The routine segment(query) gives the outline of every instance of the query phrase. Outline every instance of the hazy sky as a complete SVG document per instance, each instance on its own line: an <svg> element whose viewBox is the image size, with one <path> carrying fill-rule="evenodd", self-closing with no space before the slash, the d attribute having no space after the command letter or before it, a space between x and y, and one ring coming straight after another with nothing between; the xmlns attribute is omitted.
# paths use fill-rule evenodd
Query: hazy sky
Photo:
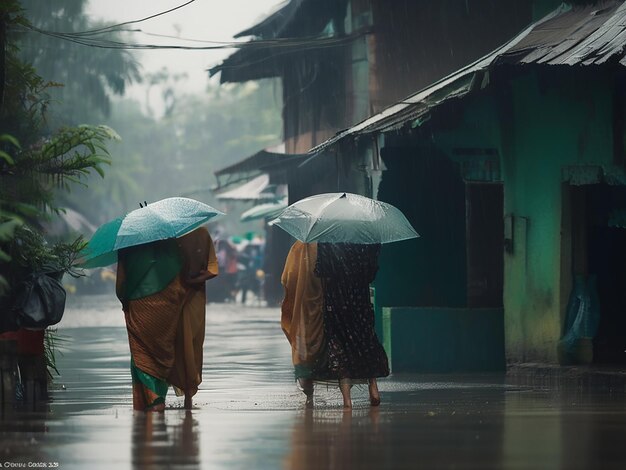
<svg viewBox="0 0 626 470"><path fill-rule="evenodd" d="M281 0L195 0L195 2L168 14L129 26L147 33L175 36L186 39L233 42L233 35L257 23L285 2ZM233 53L234 49L211 51L157 50L136 51L144 71L156 71L166 66L172 73L187 73L189 78L184 84L186 91L193 92L202 91L206 85L208 75L206 69L221 62L225 57ZM90 0L88 10L89 16L112 23L119 23L144 18L186 3L187 0ZM194 45L194 42L186 42L173 38L162 38L141 34L134 34L134 42L154 44L173 44ZM130 89L128 95L142 100L145 96L143 88L135 86ZM212 81L220 78L213 76Z"/></svg>

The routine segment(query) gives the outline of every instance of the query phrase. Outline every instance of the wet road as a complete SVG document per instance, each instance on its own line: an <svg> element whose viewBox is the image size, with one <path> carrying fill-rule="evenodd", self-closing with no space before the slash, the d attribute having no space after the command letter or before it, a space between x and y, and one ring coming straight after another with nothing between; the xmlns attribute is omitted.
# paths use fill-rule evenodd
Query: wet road
<svg viewBox="0 0 626 470"><path fill-rule="evenodd" d="M66 339L57 363L62 376L55 378L51 402L44 411L4 410L0 424L0 468L38 467L83 469L116 468L287 469L291 470L368 468L411 469L421 468L480 469L552 469L625 468L626 396L609 390L548 389L509 385L501 375L461 376L393 376L380 382L382 404L379 409L369 408L366 388L354 390L354 410L343 412L339 390L323 388L316 390L314 410L304 410L303 396L294 386L288 345L279 328L279 309L209 304L203 382L190 413L181 409L183 400L169 394L165 414L132 413L128 348L121 310L113 296L73 298L57 331Z"/></svg>

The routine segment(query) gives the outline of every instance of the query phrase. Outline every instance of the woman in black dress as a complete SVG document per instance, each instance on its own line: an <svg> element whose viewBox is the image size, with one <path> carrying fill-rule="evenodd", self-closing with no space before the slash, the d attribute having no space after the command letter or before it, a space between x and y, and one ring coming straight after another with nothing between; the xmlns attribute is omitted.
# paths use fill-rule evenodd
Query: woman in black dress
<svg viewBox="0 0 626 470"><path fill-rule="evenodd" d="M381 404L376 379L390 375L387 356L375 332L374 323L374 311L370 298L369 285L375 278L378 267L379 244L370 245L343 243L319 243L314 273L321 279L324 301L323 313L326 356L313 375L317 379L325 379L338 380L345 408L352 408L350 389L353 383L368 383L371 406L376 406Z"/></svg>

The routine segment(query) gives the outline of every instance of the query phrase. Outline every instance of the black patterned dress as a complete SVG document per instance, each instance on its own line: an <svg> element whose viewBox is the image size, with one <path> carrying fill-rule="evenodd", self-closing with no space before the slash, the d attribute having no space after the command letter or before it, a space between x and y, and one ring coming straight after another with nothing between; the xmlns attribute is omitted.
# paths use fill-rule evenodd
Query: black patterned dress
<svg viewBox="0 0 626 470"><path fill-rule="evenodd" d="M380 245L367 245L340 243L334 244L318 243L318 249L315 273L321 280L324 294L324 328L326 343L325 360L320 362L314 374L317 379L326 380L345 378L360 379L383 377L390 375L387 356L375 332L374 323L374 311L370 299L369 286L376 276Z"/></svg>

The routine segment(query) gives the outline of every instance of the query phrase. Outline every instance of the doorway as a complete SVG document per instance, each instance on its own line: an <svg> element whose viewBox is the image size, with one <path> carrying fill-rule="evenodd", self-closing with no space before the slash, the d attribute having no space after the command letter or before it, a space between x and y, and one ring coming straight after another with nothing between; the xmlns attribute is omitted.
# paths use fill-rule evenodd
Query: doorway
<svg viewBox="0 0 626 470"><path fill-rule="evenodd" d="M591 303L596 305L599 312L599 320L596 334L593 339L593 363L607 365L626 365L626 187L603 184L593 184L581 186L570 186L571 240L571 279L578 277L587 280L590 287Z"/></svg>
<svg viewBox="0 0 626 470"><path fill-rule="evenodd" d="M467 306L471 308L501 308L503 304L503 264L504 242L503 213L503 185L498 183L466 183L466 229L467 251Z"/></svg>

